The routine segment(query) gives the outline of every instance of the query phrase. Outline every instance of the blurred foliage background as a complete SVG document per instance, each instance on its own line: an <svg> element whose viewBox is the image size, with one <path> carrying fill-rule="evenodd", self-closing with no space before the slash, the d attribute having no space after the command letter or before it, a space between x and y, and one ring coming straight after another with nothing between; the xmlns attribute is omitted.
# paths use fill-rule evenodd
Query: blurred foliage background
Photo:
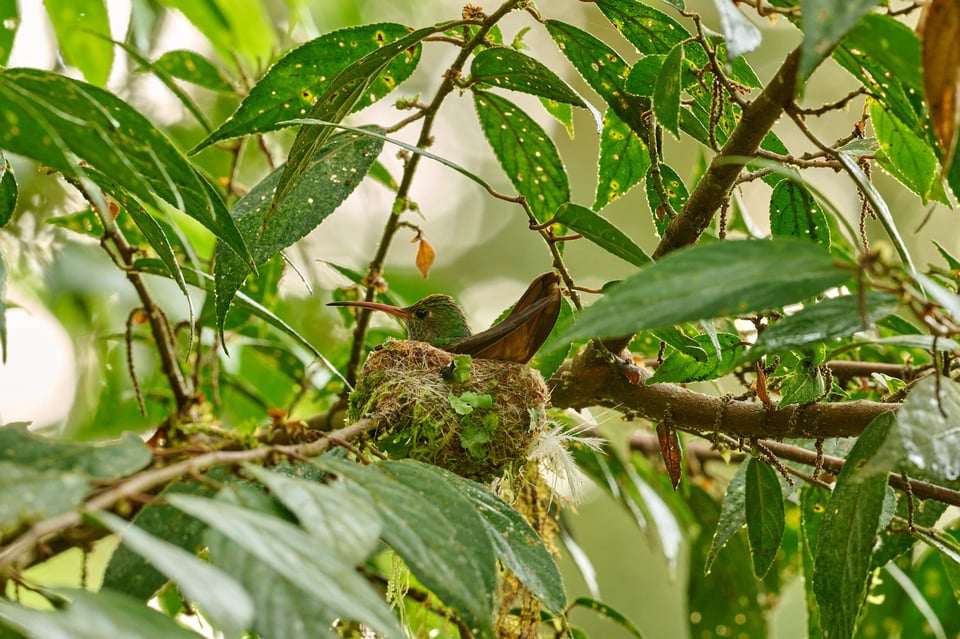
<svg viewBox="0 0 960 639"><path fill-rule="evenodd" d="M137 296L94 239L84 238L51 220L83 209L84 202L49 172L20 157L10 157L20 187L20 203L13 221L0 232L0 246L7 268L8 361L0 369L0 421L32 420L43 430L87 441L153 427L165 414L163 403L147 401L148 414L139 414L128 373L123 335ZM239 0L215 3L186 0L112 0L107 4L112 35L155 59L170 49L190 49L211 57L223 70L223 90L185 87L211 124L221 123L236 109L240 94L264 73L277 52L343 26L391 21L418 26L459 15L460 5L446 0L339 1L317 0ZM402 305L434 292L455 294L476 328L489 325L534 275L551 267L544 246L514 205L487 196L479 187L438 164L425 161L410 193L422 216L416 222L438 254L428 279L422 279L415 263L416 244L396 243L386 261L391 294ZM568 521L580 545L592 560L603 599L635 620L650 637L687 637L688 547L668 561L655 534L637 535L635 522L603 492L594 489ZM335 363L345 361L350 339L339 314L325 307L335 288L349 283L333 266L364 271L392 206L392 192L367 179L323 225L284 254L292 267L283 271L275 312ZM89 33L59 29L46 17L62 2L21 1L21 20L8 64L61 71L105 84L169 134L181 150L192 148L206 135L204 128L153 74L141 72L132 56ZM222 395L223 421L251 429L264 423L264 405L244 390L242 380L252 381L270 406L294 406L293 416L309 416L328 409L324 398L298 393L282 371L269 367L274 355L251 327L246 342L223 361L223 374L239 381ZM899 182L877 170L874 181L902 224L907 244L919 264L934 259L933 238L954 254L960 253L960 240L948 207L934 203L922 206ZM447 102L435 130L433 152L470 169L506 192L510 186L483 140L467 95ZM556 142L571 179L573 201L592 202L596 184L597 130L591 114L577 109L572 137L545 116L541 121ZM566 251L567 264L582 285L596 287L629 274L633 268L588 242L575 242ZM603 214L649 252L659 241L646 200L640 187L606 207ZM785 20L762 20L750 15L763 34L763 47L745 55L761 79L766 81L801 37ZM616 47L629 62L637 55L590 2L549 2L550 16L579 26ZM586 96L594 97L542 30L523 33L524 15L511 15L501 24L506 42L518 37L553 69L567 69L566 79ZM294 134L281 130L243 149L237 183L251 187L270 169L267 157L281 162ZM803 637L803 591L795 582L782 589L771 620L774 637ZM770 187L756 180L734 193L735 214L744 226L765 233ZM846 73L829 62L817 70L802 99L807 105L831 102L846 94ZM701 173L707 158L694 141L664 136L664 153L686 181ZM808 177L857 225L858 194L832 170L821 170ZM430 92L451 58L431 54L403 87L404 96ZM164 383L148 343L137 344L132 354L147 399ZM864 114L853 110L836 112L814 123L820 137L832 140L845 136ZM174 324L188 320L187 306L173 283L152 279L151 286ZM202 170L222 184L232 172L231 154L209 149L192 158ZM209 252L213 237L190 218L174 213L175 220L198 251ZM324 387L332 373L306 356L301 363L304 386ZM586 613L576 620L597 637L630 636L610 623ZM623 446L626 441L615 412L597 411L600 431ZM709 29L721 31L713 0L687 0L687 10L701 14ZM349 119L348 124L396 118L389 99ZM589 591L568 556L562 560L571 598ZM216 5L235 27L230 32L196 27L215 18L201 14ZM380 318L370 341L403 334L392 320ZM380 160L395 177L403 164L392 148ZM802 141L796 129L777 129L789 147ZM867 234L884 243L877 221L867 220ZM83 51L85 58L68 59L66 51ZM202 309L205 299L195 292L194 306ZM414 144L411 131L396 136ZM916 12L904 18L913 27Z"/></svg>

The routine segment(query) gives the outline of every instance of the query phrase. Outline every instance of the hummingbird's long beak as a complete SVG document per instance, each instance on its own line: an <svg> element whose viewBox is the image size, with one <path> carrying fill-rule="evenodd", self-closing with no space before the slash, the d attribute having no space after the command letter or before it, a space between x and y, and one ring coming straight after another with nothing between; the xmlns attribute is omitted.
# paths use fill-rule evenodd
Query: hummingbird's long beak
<svg viewBox="0 0 960 639"><path fill-rule="evenodd" d="M381 303L361 301L336 301L326 304L329 306L341 306L365 308L380 311L405 319L410 317L409 310Z"/></svg>

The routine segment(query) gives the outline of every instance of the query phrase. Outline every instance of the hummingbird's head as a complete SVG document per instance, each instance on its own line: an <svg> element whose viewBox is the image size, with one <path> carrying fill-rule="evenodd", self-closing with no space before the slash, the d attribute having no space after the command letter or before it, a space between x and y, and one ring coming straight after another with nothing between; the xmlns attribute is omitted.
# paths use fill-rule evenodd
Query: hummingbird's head
<svg viewBox="0 0 960 639"><path fill-rule="evenodd" d="M401 308L375 302L353 301L332 302L327 305L334 306L350 306L382 311L400 318L406 326L409 340L426 342L439 348L470 335L470 328L460 306L450 296L434 294L422 299L411 306Z"/></svg>
<svg viewBox="0 0 960 639"><path fill-rule="evenodd" d="M423 341L437 347L441 347L470 335L470 329L461 307L449 296L435 294L422 299L411 306L401 309L404 315L399 315L407 327L409 339L416 341Z"/></svg>

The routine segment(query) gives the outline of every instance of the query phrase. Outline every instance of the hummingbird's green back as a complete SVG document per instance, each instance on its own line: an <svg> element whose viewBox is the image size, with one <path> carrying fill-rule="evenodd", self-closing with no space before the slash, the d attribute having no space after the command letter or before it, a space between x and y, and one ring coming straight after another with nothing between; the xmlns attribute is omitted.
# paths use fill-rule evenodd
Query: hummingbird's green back
<svg viewBox="0 0 960 639"><path fill-rule="evenodd" d="M406 315L403 319L408 331L408 336L410 340L426 342L436 347L441 348L446 345L472 335L466 318L460 306L451 298L445 295L431 295L404 309Z"/></svg>

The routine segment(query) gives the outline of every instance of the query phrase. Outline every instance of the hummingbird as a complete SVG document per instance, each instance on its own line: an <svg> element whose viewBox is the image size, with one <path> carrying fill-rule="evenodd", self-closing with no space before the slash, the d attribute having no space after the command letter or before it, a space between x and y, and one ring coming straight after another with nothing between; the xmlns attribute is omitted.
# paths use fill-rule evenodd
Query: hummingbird
<svg viewBox="0 0 960 639"><path fill-rule="evenodd" d="M468 354L474 357L524 363L528 362L548 337L557 319L561 303L560 276L553 272L547 272L536 278L502 321L482 332L473 335L461 306L449 296L436 294L428 296L407 307L397 307L380 303L361 301L346 301L332 302L327 305L365 308L385 312L400 318L406 327L409 340L426 342L435 347L457 354Z"/></svg>

